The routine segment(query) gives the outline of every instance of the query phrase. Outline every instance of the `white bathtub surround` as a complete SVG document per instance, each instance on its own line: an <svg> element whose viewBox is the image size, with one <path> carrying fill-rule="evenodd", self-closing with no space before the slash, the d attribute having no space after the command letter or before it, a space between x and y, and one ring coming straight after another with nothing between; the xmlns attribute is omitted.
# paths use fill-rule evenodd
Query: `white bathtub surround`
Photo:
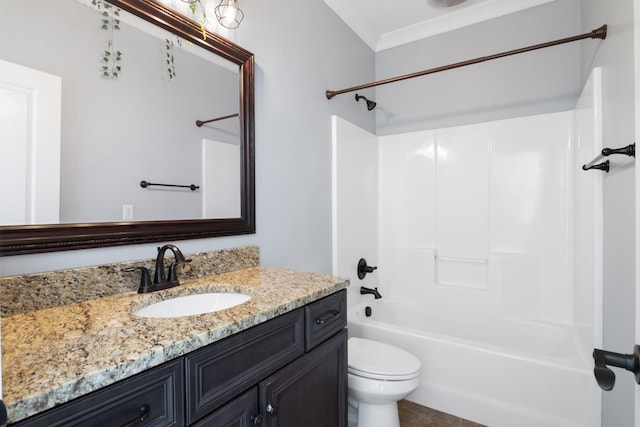
<svg viewBox="0 0 640 427"><path fill-rule="evenodd" d="M355 127L335 117L334 156L347 162L337 162L334 203L334 224L341 224L344 218L365 218L362 222L352 221L349 229L339 228L334 239L334 274L352 277L350 253L377 249L375 282L384 298L378 301L351 293L350 310L366 304L374 307L373 319L349 318L351 335L392 343L417 355L423 364L420 387L408 399L491 427L599 426L601 394L592 376L592 349L601 345L602 301L602 171L582 171L581 166L593 159L602 148L600 70L595 69L575 110L449 128L378 137L355 132ZM368 188L365 193L377 195L377 212L363 210L357 183L364 178L362 158L377 160L377 188ZM346 151L355 144L353 135L357 135L358 153ZM349 136L343 145L341 131ZM371 222L377 220L377 227L371 232Z"/></svg>
<svg viewBox="0 0 640 427"><path fill-rule="evenodd" d="M573 111L417 133L380 137L380 214L382 219L379 233L381 283L393 283L388 295L401 298L412 295L425 299L439 298L440 303L455 302L448 307L461 313L494 312L538 320L566 323L571 321L573 307L570 276L569 208L571 200L568 178L570 161ZM415 233L412 225L422 220L408 221L399 211L412 211L414 216L432 218L422 226L430 229L428 233ZM408 171L404 159L409 153L413 156L427 155L427 161L416 171ZM425 194L410 190L418 172L418 179L434 186ZM404 235L413 234L410 239L398 238L397 229ZM515 271L519 280L504 281L504 275L511 279ZM422 137L422 145L416 148L415 137ZM423 199L416 207L415 199Z"/></svg>
<svg viewBox="0 0 640 427"><path fill-rule="evenodd" d="M379 177L378 164L378 152L371 143L372 137L370 133L334 116L333 120L332 181L332 207L333 273L340 271L343 277L351 277L351 285L348 289L347 303L357 302L360 297L359 290L360 286L375 287L379 284L379 270L371 274L367 274L363 280L358 280L357 265L360 258L366 258L368 265L378 266L378 181ZM357 206L357 209L341 209L348 206ZM374 299L370 294L367 299ZM380 292L384 295L382 288Z"/></svg>
<svg viewBox="0 0 640 427"><path fill-rule="evenodd" d="M594 347L602 348L603 287L603 204L602 173L600 174L579 174L572 184L574 198L572 219L573 223L573 291L574 315L573 322L579 335L585 354L590 353ZM595 68L584 88L575 110L575 149L578 164L585 164L592 160L603 147L602 112L601 103L602 97L601 76L602 72L601 68ZM606 146L614 145L614 142L608 142Z"/></svg>
<svg viewBox="0 0 640 427"><path fill-rule="evenodd" d="M240 193L236 189L241 187L240 177L241 177L240 164L241 152L239 144L203 139L202 144L202 186L201 190L202 196L202 218L236 218L241 216L241 206ZM226 182L224 186L217 185L221 182Z"/></svg>

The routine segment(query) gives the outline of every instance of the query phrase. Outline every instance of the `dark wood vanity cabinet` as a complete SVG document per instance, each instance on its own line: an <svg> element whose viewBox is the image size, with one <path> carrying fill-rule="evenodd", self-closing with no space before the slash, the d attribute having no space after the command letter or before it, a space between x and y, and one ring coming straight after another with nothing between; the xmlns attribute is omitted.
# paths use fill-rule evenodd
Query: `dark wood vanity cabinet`
<svg viewBox="0 0 640 427"><path fill-rule="evenodd" d="M272 427L347 427L347 360L346 291L344 290L236 334L172 361L30 418L12 425L16 427L87 426L148 426L247 427L251 426Z"/></svg>
<svg viewBox="0 0 640 427"><path fill-rule="evenodd" d="M258 398L258 391L255 387L240 396L227 403L191 426L194 427L239 427L260 426L262 422L262 417L259 413Z"/></svg>
<svg viewBox="0 0 640 427"><path fill-rule="evenodd" d="M55 408L12 425L23 427L61 427L80 426L84 427L125 426L166 426L179 427L184 425L184 407L182 403L183 377L183 359L178 359L132 377Z"/></svg>
<svg viewBox="0 0 640 427"><path fill-rule="evenodd" d="M346 289L337 293L314 302L304 307L305 340L305 354L259 383L260 408L264 427L295 427L299 426L312 427L347 427L347 330Z"/></svg>
<svg viewBox="0 0 640 427"><path fill-rule="evenodd" d="M197 351L186 357L187 423L191 423L236 395L249 384L258 384L241 399L246 405L235 400L194 425L211 427L228 426L301 427L347 427L347 348L346 313L346 291L341 291L213 345ZM257 395L259 404L256 410L253 396Z"/></svg>
<svg viewBox="0 0 640 427"><path fill-rule="evenodd" d="M299 426L310 427L346 427L347 377L346 367L347 347L347 333L346 328L314 350L306 354L259 383L260 405L265 427Z"/></svg>
<svg viewBox="0 0 640 427"><path fill-rule="evenodd" d="M298 309L209 346L185 356L186 380L186 421L189 425L244 391L251 386L255 386L261 380L304 354L303 338L304 314L302 309Z"/></svg>

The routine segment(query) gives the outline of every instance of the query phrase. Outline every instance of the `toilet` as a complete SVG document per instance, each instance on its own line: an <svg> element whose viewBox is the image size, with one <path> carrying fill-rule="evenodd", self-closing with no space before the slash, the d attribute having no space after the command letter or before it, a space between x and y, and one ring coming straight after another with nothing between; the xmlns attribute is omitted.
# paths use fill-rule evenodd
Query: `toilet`
<svg viewBox="0 0 640 427"><path fill-rule="evenodd" d="M348 339L348 385L349 407L349 427L400 427L399 420L397 402L405 397L418 387L421 363L415 356L404 350L394 346L380 342L354 337Z"/></svg>

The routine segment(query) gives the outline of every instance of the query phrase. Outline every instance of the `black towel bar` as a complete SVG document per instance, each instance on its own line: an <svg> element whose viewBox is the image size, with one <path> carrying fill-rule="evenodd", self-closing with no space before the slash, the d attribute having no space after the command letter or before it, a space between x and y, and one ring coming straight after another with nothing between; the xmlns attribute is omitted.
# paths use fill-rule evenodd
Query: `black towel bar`
<svg viewBox="0 0 640 427"><path fill-rule="evenodd" d="M195 190L200 188L200 187L193 184L189 185L180 185L170 184L152 183L144 180L139 183L142 188L146 188L150 186L158 186L173 187L184 188L188 188L192 191L196 191Z"/></svg>

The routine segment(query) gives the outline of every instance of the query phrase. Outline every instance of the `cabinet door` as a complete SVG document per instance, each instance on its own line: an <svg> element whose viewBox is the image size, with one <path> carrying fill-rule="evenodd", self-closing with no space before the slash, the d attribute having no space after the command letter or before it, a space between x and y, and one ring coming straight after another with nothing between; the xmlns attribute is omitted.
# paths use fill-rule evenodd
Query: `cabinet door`
<svg viewBox="0 0 640 427"><path fill-rule="evenodd" d="M185 357L186 378L187 424L189 425L220 407L264 378L304 354L303 335L304 312L300 309L283 315L195 352Z"/></svg>
<svg viewBox="0 0 640 427"><path fill-rule="evenodd" d="M13 425L17 427L116 427L127 426L180 427L184 425L182 359L179 359L117 383L93 393Z"/></svg>
<svg viewBox="0 0 640 427"><path fill-rule="evenodd" d="M319 346L266 379L259 384L260 396L260 408L264 418L264 427L347 427L347 333L346 328Z"/></svg>
<svg viewBox="0 0 640 427"><path fill-rule="evenodd" d="M193 427L248 427L259 426L261 422L261 418L258 414L258 392L257 387L253 387L249 391L237 398L226 404L221 408L192 426Z"/></svg>

